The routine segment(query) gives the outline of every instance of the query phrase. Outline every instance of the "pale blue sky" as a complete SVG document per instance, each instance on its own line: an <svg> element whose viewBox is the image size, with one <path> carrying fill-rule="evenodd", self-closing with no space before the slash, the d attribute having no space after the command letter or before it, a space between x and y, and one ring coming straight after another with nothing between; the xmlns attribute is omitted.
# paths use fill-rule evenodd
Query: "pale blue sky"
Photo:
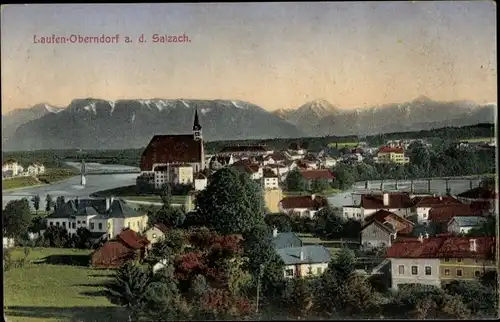
<svg viewBox="0 0 500 322"><path fill-rule="evenodd" d="M444 100L466 99L481 102L496 101L496 4L490 1L456 2L379 2L184 4L71 5L7 5L2 9L2 101L4 109L23 108L42 102L65 106L74 98L93 97L114 100L122 98L155 98L238 99L253 102L267 109L293 108L313 99L325 99L340 107L351 107L409 100L421 95ZM68 36L76 33L85 36L120 35L121 44L34 44L33 38L53 35ZM149 41L154 33L173 35L186 33L192 42L184 44L123 43L125 35L135 39L143 33Z"/></svg>

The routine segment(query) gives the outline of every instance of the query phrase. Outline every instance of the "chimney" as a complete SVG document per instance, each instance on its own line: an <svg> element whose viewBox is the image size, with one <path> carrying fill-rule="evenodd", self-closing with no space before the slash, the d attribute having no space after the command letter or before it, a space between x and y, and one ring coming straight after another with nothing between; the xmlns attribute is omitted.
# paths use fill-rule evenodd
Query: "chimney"
<svg viewBox="0 0 500 322"><path fill-rule="evenodd" d="M389 206L389 195L388 193L384 193L383 196L383 205L385 206Z"/></svg>
<svg viewBox="0 0 500 322"><path fill-rule="evenodd" d="M273 237L275 237L275 239L278 235L278 231L276 227L273 229Z"/></svg>
<svg viewBox="0 0 500 322"><path fill-rule="evenodd" d="M316 196L315 194L311 194L311 199L314 200Z"/></svg>
<svg viewBox="0 0 500 322"><path fill-rule="evenodd" d="M443 197L441 196L439 196L439 200L442 201L443 199Z"/></svg>
<svg viewBox="0 0 500 322"><path fill-rule="evenodd" d="M301 247L300 254L300 259L301 261L304 260L305 256L304 258L304 253L302 248Z"/></svg>
<svg viewBox="0 0 500 322"><path fill-rule="evenodd" d="M418 238L419 241L422 242L423 242L423 236L421 233Z"/></svg>
<svg viewBox="0 0 500 322"><path fill-rule="evenodd" d="M429 238L429 234L427 233L425 233L425 238L428 239Z"/></svg>
<svg viewBox="0 0 500 322"><path fill-rule="evenodd" d="M472 239L468 242L470 242L470 251L472 252L476 252L477 250L477 246L476 239Z"/></svg>
<svg viewBox="0 0 500 322"><path fill-rule="evenodd" d="M111 199L107 197L105 198L106 206L106 210L107 212L110 208L111 203Z"/></svg>

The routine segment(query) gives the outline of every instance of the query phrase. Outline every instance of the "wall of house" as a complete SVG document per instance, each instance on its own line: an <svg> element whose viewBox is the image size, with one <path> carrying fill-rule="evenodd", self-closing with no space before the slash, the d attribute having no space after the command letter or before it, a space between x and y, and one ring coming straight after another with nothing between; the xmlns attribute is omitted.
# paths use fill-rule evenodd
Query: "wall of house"
<svg viewBox="0 0 500 322"><path fill-rule="evenodd" d="M395 213L396 214L405 218L411 215L411 209L409 208L390 208L370 209L366 209L362 208L362 218L363 220L370 215L380 210L384 210Z"/></svg>
<svg viewBox="0 0 500 322"><path fill-rule="evenodd" d="M195 189L196 191L200 191L205 189L208 183L208 180L206 179L195 179L194 182Z"/></svg>
<svg viewBox="0 0 500 322"><path fill-rule="evenodd" d="M123 229L127 227L125 224L124 219L125 218L112 218L111 221L112 221L111 238L113 238L120 233Z"/></svg>
<svg viewBox="0 0 500 322"><path fill-rule="evenodd" d="M495 262L491 260L475 259L470 258L458 259L441 259L440 262L440 267L439 267L441 279L444 283L449 282L455 280L472 280L476 279L478 275L482 274L486 271L496 270Z"/></svg>
<svg viewBox="0 0 500 322"><path fill-rule="evenodd" d="M107 230L107 224L108 220L106 219L93 219L91 218L89 222L89 230L92 232L106 232Z"/></svg>
<svg viewBox="0 0 500 322"><path fill-rule="evenodd" d="M322 275L324 272L328 267L328 263L314 263L312 264L303 264L299 266L300 270L299 273L301 277L315 276Z"/></svg>
<svg viewBox="0 0 500 322"><path fill-rule="evenodd" d="M176 168L175 169L175 173L177 177L176 183L181 184L189 184L193 182L193 167L178 167Z"/></svg>
<svg viewBox="0 0 500 322"><path fill-rule="evenodd" d="M275 213L280 212L280 208L279 206L280 202L283 198L283 193L281 188L278 188L274 189L264 189L263 192L264 202L266 207L270 213Z"/></svg>
<svg viewBox="0 0 500 322"><path fill-rule="evenodd" d="M362 220L363 209L359 207L348 206L344 206L343 209L343 216L345 219L349 219L350 218L358 220Z"/></svg>
<svg viewBox="0 0 500 322"><path fill-rule="evenodd" d="M410 284L414 283L432 285L439 287L441 286L440 279L440 263L439 259L409 259L391 258L391 273L392 289L397 290L399 284ZM426 275L425 268L430 266L431 270L431 275ZM412 274L412 266L417 266L417 275ZM404 267L404 271L400 274L399 268L400 264Z"/></svg>
<svg viewBox="0 0 500 322"><path fill-rule="evenodd" d="M164 233L156 227L153 226L145 232L146 237L150 242L151 243L150 245L155 243L159 241L164 235Z"/></svg>
<svg viewBox="0 0 500 322"><path fill-rule="evenodd" d="M269 178L265 177L267 178L262 179L264 180L264 188L268 189L272 189L280 187L279 186L278 178L277 177Z"/></svg>
<svg viewBox="0 0 500 322"><path fill-rule="evenodd" d="M77 229L76 225L75 224L75 228L72 228L74 223L76 221L68 218L48 218L47 221L47 226L59 226L66 229L69 234L75 234Z"/></svg>
<svg viewBox="0 0 500 322"><path fill-rule="evenodd" d="M361 231L361 242L364 247L389 247L391 244L391 235L385 231L375 224L371 224Z"/></svg>
<svg viewBox="0 0 500 322"><path fill-rule="evenodd" d="M421 224L425 222L427 223L428 222L430 207L417 207L416 209L417 221L420 225Z"/></svg>
<svg viewBox="0 0 500 322"><path fill-rule="evenodd" d="M136 217L132 217L123 219L124 223L124 227L130 228L131 229L137 232L142 233L146 229L147 221L147 216L140 216Z"/></svg>

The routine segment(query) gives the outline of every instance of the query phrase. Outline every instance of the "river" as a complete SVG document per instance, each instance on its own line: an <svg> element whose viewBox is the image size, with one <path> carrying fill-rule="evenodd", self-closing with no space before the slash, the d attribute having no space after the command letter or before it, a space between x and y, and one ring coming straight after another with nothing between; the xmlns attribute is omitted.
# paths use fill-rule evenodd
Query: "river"
<svg viewBox="0 0 500 322"><path fill-rule="evenodd" d="M40 209L45 209L45 199L48 194L52 196L54 200L59 196L63 196L67 199L77 197L84 198L95 192L135 184L137 173L119 174L91 175L86 177L86 186L80 186L80 176L75 176L53 184L31 187L21 188L8 191L2 191L2 197L3 209L9 201L25 197L31 199L32 196L39 195L41 199ZM352 193L358 191L364 190L365 186L365 182L357 182L352 189L335 195L328 198L330 205L336 207L352 204ZM453 194L457 194L469 189L470 185L470 180L451 180L448 184ZM105 170L134 169L138 168L128 166L118 165L105 165L97 163L86 163L87 169ZM446 184L444 180L433 180L431 183L431 193L446 194ZM427 181L415 182L414 188L417 190L427 190ZM410 181L398 181L398 188L402 190L409 190L410 185ZM384 184L385 189L395 189L395 181L385 181ZM380 187L380 181L371 181L369 184L371 188L375 190ZM73 162L68 162L69 165L79 168L81 164ZM473 186L477 187L477 181L473 181Z"/></svg>

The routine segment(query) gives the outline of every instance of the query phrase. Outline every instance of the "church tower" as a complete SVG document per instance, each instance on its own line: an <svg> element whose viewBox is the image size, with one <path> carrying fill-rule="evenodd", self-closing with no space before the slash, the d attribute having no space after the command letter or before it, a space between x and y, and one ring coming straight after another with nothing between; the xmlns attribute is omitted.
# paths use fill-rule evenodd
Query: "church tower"
<svg viewBox="0 0 500 322"><path fill-rule="evenodd" d="M198 171L206 169L205 168L205 163L204 144L202 134L202 129L201 124L200 124L197 110L195 110L195 113L193 125L193 137L195 141L200 141L201 156L200 165Z"/></svg>
<svg viewBox="0 0 500 322"><path fill-rule="evenodd" d="M197 110L195 110L195 113L193 127L193 135L195 140L202 140L202 128L200 124Z"/></svg>

